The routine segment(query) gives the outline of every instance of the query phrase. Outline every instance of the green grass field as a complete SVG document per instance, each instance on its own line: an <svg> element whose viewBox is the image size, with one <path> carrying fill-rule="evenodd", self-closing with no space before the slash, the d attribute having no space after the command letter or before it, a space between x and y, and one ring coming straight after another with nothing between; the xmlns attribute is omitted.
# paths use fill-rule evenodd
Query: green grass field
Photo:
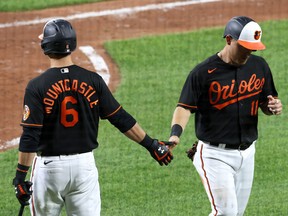
<svg viewBox="0 0 288 216"><path fill-rule="evenodd" d="M111 1L109 0L0 0L0 11L4 12L9 11L29 11L37 9L42 9L54 7L58 7L66 5L71 5L96 2L107 1Z"/></svg>
<svg viewBox="0 0 288 216"><path fill-rule="evenodd" d="M168 167L161 167L153 160L145 149L125 137L115 128L106 121L101 121L99 133L99 147L95 152L96 163L99 171L102 202L102 216L109 216L167 216L185 216L189 215L198 216L208 215L210 211L210 205L198 176L190 161L186 157L185 152L196 138L194 134L194 120L193 115L181 139L181 144L173 151L174 159ZM164 140L168 139L170 128L170 122L184 81L189 72L196 64L212 54L220 50L224 45L225 40L221 39L223 30L217 28L188 33L154 37L148 37L132 40L108 42L104 45L120 68L121 74L121 85L114 95L124 108L134 116L150 136ZM279 116L265 116L260 113L259 124L259 140L256 147L256 161L254 185L245 216L284 216L288 215L287 203L288 191L287 165L286 156L288 152L286 145L287 133L287 121L286 106L288 99L286 94L288 81L286 68L288 68L287 55L288 42L286 36L288 21L272 21L261 23L264 35L262 39L267 46L267 50L255 53L264 57L269 63L273 73L278 92L284 106L283 114ZM0 215L6 216L17 215L19 207L11 183L14 176L17 162L17 148L0 154L0 193L2 197L0 203ZM27 208L24 215L30 215Z"/></svg>

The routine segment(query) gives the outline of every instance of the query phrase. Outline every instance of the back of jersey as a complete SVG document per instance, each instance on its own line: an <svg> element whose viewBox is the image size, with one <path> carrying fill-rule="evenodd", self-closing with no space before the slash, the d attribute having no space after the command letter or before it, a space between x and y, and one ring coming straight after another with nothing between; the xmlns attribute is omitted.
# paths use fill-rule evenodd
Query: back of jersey
<svg viewBox="0 0 288 216"><path fill-rule="evenodd" d="M119 103L115 100L102 78L97 74L77 66L72 64L72 66L61 68L52 68L48 70L35 79L31 80L26 89L24 100L25 106L29 107L30 113L30 117L22 121L22 125L28 127L42 127L42 131L38 151L47 156L66 154L70 154L87 152L92 150L98 146L97 138L99 117L104 118L108 116L120 107Z"/></svg>

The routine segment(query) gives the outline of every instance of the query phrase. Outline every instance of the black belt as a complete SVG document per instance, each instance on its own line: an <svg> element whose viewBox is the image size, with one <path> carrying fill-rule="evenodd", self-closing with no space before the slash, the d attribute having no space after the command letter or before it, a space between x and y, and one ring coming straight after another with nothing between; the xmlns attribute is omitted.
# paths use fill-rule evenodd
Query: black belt
<svg viewBox="0 0 288 216"><path fill-rule="evenodd" d="M232 149L245 150L250 147L252 143L242 143L238 145L226 144L212 142L208 142L210 145L223 148L224 149Z"/></svg>
<svg viewBox="0 0 288 216"><path fill-rule="evenodd" d="M37 152L37 156L51 157L54 156L67 156L72 155L83 154L81 153L76 153L62 154L57 154L49 153ZM86 153L88 152L84 152L82 153Z"/></svg>

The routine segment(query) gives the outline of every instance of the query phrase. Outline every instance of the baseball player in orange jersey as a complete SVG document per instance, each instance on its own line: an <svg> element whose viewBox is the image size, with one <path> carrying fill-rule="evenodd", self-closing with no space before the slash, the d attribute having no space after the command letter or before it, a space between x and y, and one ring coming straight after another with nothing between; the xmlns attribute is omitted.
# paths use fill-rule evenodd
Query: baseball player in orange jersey
<svg viewBox="0 0 288 216"><path fill-rule="evenodd" d="M253 55L253 51L266 49L261 41L262 31L259 25L249 17L239 16L233 18L227 23L224 33L226 44L222 50L196 66L190 73L183 87L180 98L172 119L172 127L170 141L176 144L180 142L180 136L188 122L191 113L195 113L195 129L199 144L189 150L188 154L200 176L210 201L212 210L209 216L239 216L243 215L249 198L253 180L255 146L258 136L257 128L258 116L258 106L267 115L279 115L282 111L282 105L275 88L271 72L267 62L261 57Z"/></svg>
<svg viewBox="0 0 288 216"><path fill-rule="evenodd" d="M27 86L24 97L24 109L22 122L23 132L20 140L18 165L13 183L17 197L22 206L29 205L32 194L30 209L32 215L43 216L58 216L65 205L67 215L88 216L100 215L101 204L97 170L94 159L93 150L98 147L97 137L99 118L106 119L129 138L146 148L154 159L161 165L170 163L173 157L168 148L169 143L150 138L131 115L126 112L113 96L102 78L97 74L73 64L70 53L76 49L76 32L68 21L61 19L53 19L45 24L43 33L40 37L42 50L49 57L51 66L47 71L30 81ZM26 174L34 158L31 174L31 181L25 181Z"/></svg>

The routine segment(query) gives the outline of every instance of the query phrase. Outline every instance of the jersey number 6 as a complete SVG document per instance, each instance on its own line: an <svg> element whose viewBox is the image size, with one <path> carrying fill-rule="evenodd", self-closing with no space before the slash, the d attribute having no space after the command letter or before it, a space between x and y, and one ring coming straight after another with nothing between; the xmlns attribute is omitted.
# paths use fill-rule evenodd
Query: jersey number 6
<svg viewBox="0 0 288 216"><path fill-rule="evenodd" d="M73 127L77 123L79 119L78 117L78 113L75 109L71 108L68 109L67 106L68 103L77 104L77 100L74 97L70 96L66 96L63 100L61 104L61 120L60 120L62 125L66 127ZM69 118L67 117L70 116Z"/></svg>

